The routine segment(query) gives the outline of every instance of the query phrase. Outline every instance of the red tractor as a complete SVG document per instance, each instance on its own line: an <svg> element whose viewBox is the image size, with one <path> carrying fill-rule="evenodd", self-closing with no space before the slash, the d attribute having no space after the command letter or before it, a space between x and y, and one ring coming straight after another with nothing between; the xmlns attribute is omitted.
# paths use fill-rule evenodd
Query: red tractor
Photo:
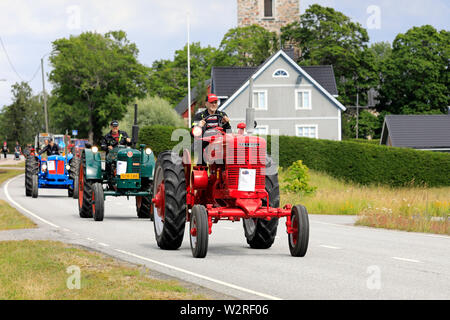
<svg viewBox="0 0 450 320"><path fill-rule="evenodd" d="M195 127L192 132L195 139L209 143L206 159L207 165L199 165L191 167L191 156L189 150L184 150L183 157L170 151L163 152L158 157L155 169L153 189L153 207L155 236L159 247L168 250L176 250L182 245L186 220L190 223L190 242L193 256L197 258L205 258L208 248L208 238L212 231L213 224L221 220L238 221L242 219L246 238L251 248L262 249L269 249L275 241L279 219L285 217L291 255L303 257L307 251L309 239L309 222L306 208L300 205L294 206L288 205L279 209L280 199L277 168L266 151L266 142L263 138L244 134L245 124L240 124L238 134L225 133L223 129L219 127L203 132L203 128Z"/></svg>

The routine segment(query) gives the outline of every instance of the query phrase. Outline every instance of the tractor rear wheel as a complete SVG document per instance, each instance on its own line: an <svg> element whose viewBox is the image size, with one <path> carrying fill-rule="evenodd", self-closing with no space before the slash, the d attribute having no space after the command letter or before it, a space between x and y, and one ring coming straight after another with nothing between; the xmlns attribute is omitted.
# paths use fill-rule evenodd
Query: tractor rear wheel
<svg viewBox="0 0 450 320"><path fill-rule="evenodd" d="M155 199L153 206L155 235L158 246L162 249L167 250L177 250L181 245L183 240L186 220L186 185L184 167L180 157L170 151L166 151L159 155L156 163L153 188L153 195Z"/></svg>
<svg viewBox="0 0 450 320"><path fill-rule="evenodd" d="M92 207L92 182L85 179L83 161L80 166L79 173L79 180L78 189L79 195L78 200L79 214L81 218L93 218Z"/></svg>
<svg viewBox="0 0 450 320"><path fill-rule="evenodd" d="M291 227L294 232L288 235L289 248L292 256L299 257L304 257L307 251L309 239L309 222L307 210L304 206L298 205L293 207L291 213Z"/></svg>
<svg viewBox="0 0 450 320"><path fill-rule="evenodd" d="M104 196L103 187L101 183L95 182L92 186L92 211L93 217L95 221L103 221L104 217Z"/></svg>
<svg viewBox="0 0 450 320"><path fill-rule="evenodd" d="M204 258L207 254L208 246L209 228L208 219L208 215L207 211L205 207L201 205L195 205L192 209L191 213L190 226L190 242L192 253L195 258Z"/></svg>
<svg viewBox="0 0 450 320"><path fill-rule="evenodd" d="M25 184L26 196L32 196L32 175L34 174L38 174L39 169L39 165L37 159L33 156L28 156L26 160L25 175Z"/></svg>
<svg viewBox="0 0 450 320"><path fill-rule="evenodd" d="M151 195L145 197L139 196L136 197L136 207L137 215L139 219L146 219L150 218L153 222L154 218L151 211L152 207L152 199ZM142 190L149 191L150 193L152 187L149 179L146 179L142 181Z"/></svg>
<svg viewBox="0 0 450 320"><path fill-rule="evenodd" d="M251 248L256 249L267 249L271 247L275 240L279 219L277 218L273 218L268 221L264 219L244 219L243 222L246 239ZM276 165L271 157L267 155L266 160L266 170L268 170L268 174L266 174L265 183L265 188L269 195L269 206L273 208L278 208L280 203L280 196L277 170L274 169ZM267 206L267 201L263 198L263 206Z"/></svg>

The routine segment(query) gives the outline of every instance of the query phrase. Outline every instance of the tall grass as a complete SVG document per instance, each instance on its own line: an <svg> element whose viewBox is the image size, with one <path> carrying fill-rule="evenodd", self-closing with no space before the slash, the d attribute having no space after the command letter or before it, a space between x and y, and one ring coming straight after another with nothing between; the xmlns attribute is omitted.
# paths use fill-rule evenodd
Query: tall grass
<svg viewBox="0 0 450 320"><path fill-rule="evenodd" d="M281 192L281 205L288 203L295 204L300 203L306 206L309 213L316 214L345 215L359 215L357 224L378 227L411 231L428 232L450 234L450 224L449 220L450 208L450 187L433 188L419 187L410 187L396 188L384 186L363 186L344 182L322 173L310 170L310 185L317 187L317 191L312 195L305 195ZM280 170L280 181L281 187L287 174L286 170Z"/></svg>

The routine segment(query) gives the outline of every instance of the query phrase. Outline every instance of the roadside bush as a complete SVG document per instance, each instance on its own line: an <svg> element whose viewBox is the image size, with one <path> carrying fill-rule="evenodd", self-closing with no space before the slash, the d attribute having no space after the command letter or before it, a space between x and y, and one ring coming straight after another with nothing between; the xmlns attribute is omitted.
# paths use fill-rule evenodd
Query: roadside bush
<svg viewBox="0 0 450 320"><path fill-rule="evenodd" d="M450 154L384 146L362 143L343 141L320 140L287 136L279 136L279 166L287 168L299 159L310 169L326 173L334 177L363 185L387 185L396 187L405 186L426 186L431 187L450 186ZM170 150L180 142L171 140L171 136L176 127L149 126L141 129L140 136L140 141L150 146L154 151L156 155L165 150ZM268 152L271 153L272 137L267 136Z"/></svg>
<svg viewBox="0 0 450 320"><path fill-rule="evenodd" d="M316 188L309 185L309 172L308 167L303 164L301 160L296 160L287 170L287 174L284 180L285 184L282 188L284 191L303 194L312 194L315 192Z"/></svg>

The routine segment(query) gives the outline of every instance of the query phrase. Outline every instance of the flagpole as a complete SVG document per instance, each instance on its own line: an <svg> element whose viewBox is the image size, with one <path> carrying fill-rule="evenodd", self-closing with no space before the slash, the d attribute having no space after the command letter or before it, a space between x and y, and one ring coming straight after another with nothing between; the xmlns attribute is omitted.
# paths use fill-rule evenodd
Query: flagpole
<svg viewBox="0 0 450 320"><path fill-rule="evenodd" d="M191 102L192 104L191 95L191 76L190 55L190 14L188 10L187 15L187 53L188 73L188 127L191 127L192 122L191 119Z"/></svg>

